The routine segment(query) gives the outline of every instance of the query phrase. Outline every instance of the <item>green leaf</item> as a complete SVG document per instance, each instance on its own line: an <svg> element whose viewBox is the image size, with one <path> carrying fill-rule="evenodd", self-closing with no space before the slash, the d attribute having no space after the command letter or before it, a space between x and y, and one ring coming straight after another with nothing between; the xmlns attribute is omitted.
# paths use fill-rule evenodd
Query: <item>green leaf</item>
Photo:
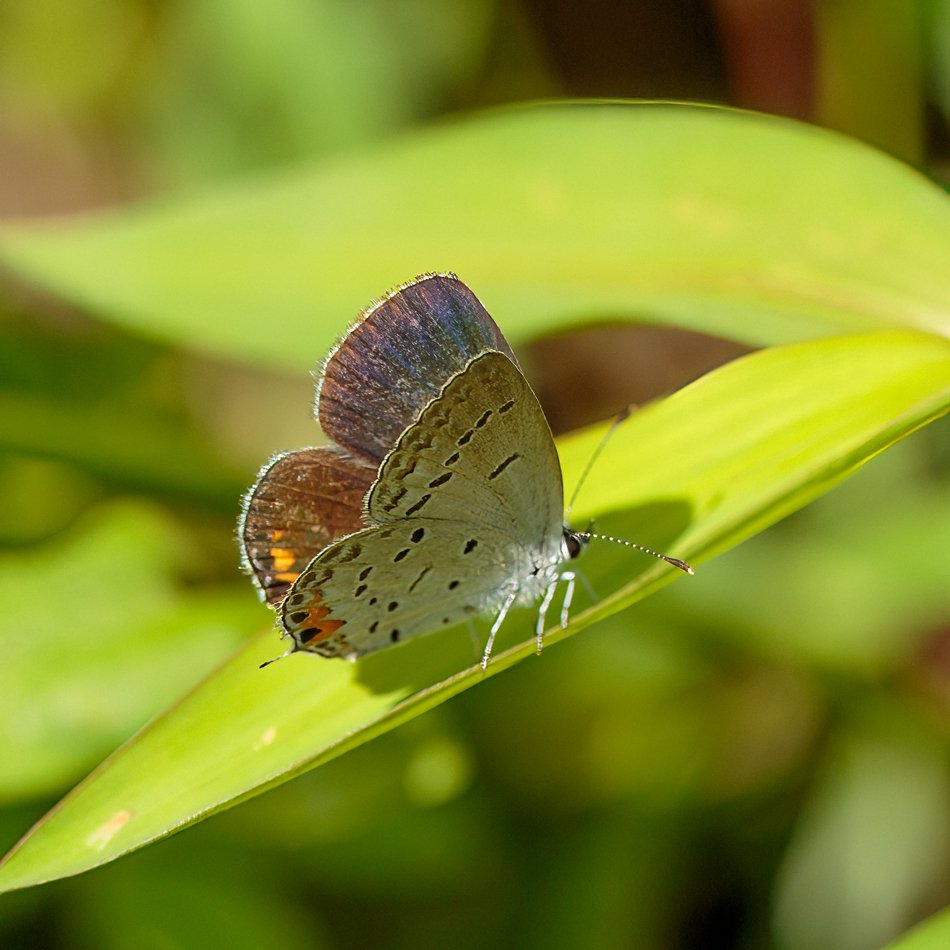
<svg viewBox="0 0 950 950"><path fill-rule="evenodd" d="M728 548L829 488L887 446L950 408L950 341L923 334L895 331L825 339L755 353L719 369L666 400L641 410L619 429L584 488L575 511L578 523L590 514L614 534L625 525L627 536L698 561ZM0 869L0 887L15 888L83 871L159 838L328 760L532 655L531 625L522 612L502 627L507 638L485 674L477 667L465 630L444 631L349 664L297 656L259 671L256 665L278 652L276 636L264 634L108 760L38 825ZM591 545L581 564L603 599L577 612L567 630L554 629L546 639L549 646L669 582L677 571L605 542ZM597 429L561 444L569 486L602 432Z"/></svg>
<svg viewBox="0 0 950 950"><path fill-rule="evenodd" d="M7 225L0 233L0 262L38 284L131 328L217 354L276 365L307 368L373 295L422 271L453 270L469 283L515 339L589 319L622 318L667 321L757 344L900 326L948 331L950 321L950 200L937 186L904 164L848 138L792 121L709 107L653 103L557 104L501 111L437 127L336 162L238 182L205 194L68 223Z"/></svg>
<svg viewBox="0 0 950 950"><path fill-rule="evenodd" d="M4 662L0 668L0 803L51 794L80 777L89 767L235 649L254 623L251 605L231 591L181 591L175 583L174 566L184 545L182 534L159 508L138 502L121 502L97 509L71 531L34 550L10 552L0 557L0 601L4 606Z"/></svg>
<svg viewBox="0 0 950 950"><path fill-rule="evenodd" d="M0 447L34 457L58 459L71 462L103 478L141 490L200 502L217 509L233 510L234 500L245 489L246 478L236 473L234 464L222 460L206 433L196 433L154 411L138 410L113 400L94 405L78 404L56 393L26 393L0 390Z"/></svg>
<svg viewBox="0 0 950 950"><path fill-rule="evenodd" d="M883 950L944 950L950 943L950 908L946 908L930 918L890 944Z"/></svg>

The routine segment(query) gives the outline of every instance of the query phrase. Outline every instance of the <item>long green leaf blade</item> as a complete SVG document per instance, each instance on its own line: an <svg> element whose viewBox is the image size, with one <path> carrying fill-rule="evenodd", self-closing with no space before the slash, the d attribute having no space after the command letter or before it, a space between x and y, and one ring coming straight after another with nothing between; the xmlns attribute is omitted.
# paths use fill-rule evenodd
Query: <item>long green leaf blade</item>
<svg viewBox="0 0 950 950"><path fill-rule="evenodd" d="M948 333L950 315L950 200L937 186L908 166L846 137L790 121L711 107L653 103L551 105L502 111L434 128L342 162L234 183L216 192L69 223L9 225L0 232L0 262L37 284L124 325L213 353L255 362L304 368L338 336L343 321L391 284L426 270L453 270L471 285L515 339L586 319L623 318L668 321L759 345L890 327L915 327Z"/></svg>
<svg viewBox="0 0 950 950"><path fill-rule="evenodd" d="M914 332L888 332L813 341L757 353L726 366L665 401L640 411L621 428L583 491L579 517L595 514L609 525L636 513L638 539L688 558L725 550L833 485L887 446L950 408L950 341ZM476 667L465 631L447 631L347 664L299 656L258 671L257 664L278 652L275 636L263 635L102 765L36 827L0 869L0 888L15 888L81 872L159 838L330 759L521 660L533 653L530 625L514 617L506 630L517 643L495 657L486 674ZM605 544L591 547L587 571L602 593L615 592L574 618L568 629L551 632L550 645L669 581L676 571ZM563 443L569 485L599 433L591 432Z"/></svg>

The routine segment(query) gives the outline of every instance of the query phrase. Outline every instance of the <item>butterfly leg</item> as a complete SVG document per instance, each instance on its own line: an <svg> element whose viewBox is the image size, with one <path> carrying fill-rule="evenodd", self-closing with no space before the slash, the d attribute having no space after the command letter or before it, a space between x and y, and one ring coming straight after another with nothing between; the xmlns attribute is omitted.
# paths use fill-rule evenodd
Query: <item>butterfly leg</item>
<svg viewBox="0 0 950 950"><path fill-rule="evenodd" d="M549 584L545 591L543 598L539 607L536 628L536 652L539 656L543 648L543 636L546 620L546 615L555 593L559 578L555 577Z"/></svg>
<svg viewBox="0 0 950 950"><path fill-rule="evenodd" d="M573 597L576 581L576 576L574 572L565 572L560 575L560 579L566 582L564 598L562 604L560 624L563 629L568 625L569 619L569 612Z"/></svg>
<svg viewBox="0 0 950 950"><path fill-rule="evenodd" d="M506 615L516 598L516 591L509 594L501 608L490 630L489 635L482 658L481 665L482 669L485 670L491 657L495 637Z"/></svg>

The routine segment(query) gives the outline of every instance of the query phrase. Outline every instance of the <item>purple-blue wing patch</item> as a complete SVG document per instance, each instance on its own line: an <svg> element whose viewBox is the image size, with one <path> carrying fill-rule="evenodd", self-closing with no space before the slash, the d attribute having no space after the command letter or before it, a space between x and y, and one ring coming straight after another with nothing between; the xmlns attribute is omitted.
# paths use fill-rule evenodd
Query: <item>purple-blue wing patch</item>
<svg viewBox="0 0 950 950"><path fill-rule="evenodd" d="M317 417L325 433L342 447L378 466L405 429L416 421L424 408L441 392L449 380L464 369L475 356L490 350L502 352L518 365L502 333L473 293L454 275L441 274L421 277L397 290L365 313L327 360L317 393Z"/></svg>

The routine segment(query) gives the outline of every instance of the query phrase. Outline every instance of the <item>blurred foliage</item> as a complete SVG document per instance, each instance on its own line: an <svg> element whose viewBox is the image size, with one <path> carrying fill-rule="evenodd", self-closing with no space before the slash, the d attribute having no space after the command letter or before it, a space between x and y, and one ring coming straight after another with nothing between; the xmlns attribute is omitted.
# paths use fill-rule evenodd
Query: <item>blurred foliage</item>
<svg viewBox="0 0 950 950"><path fill-rule="evenodd" d="M950 597L945 553L950 545L950 431L945 421L892 449L840 489L679 584L340 759L161 844L83 876L0 898L0 943L5 947L677 947L871 950L949 901ZM587 11L565 2L251 0L4 0L0 17L0 212L9 217L77 210L211 186L317 156L365 156L392 133L477 107L545 95L690 96L790 113L842 129L945 175L950 109L950 1L878 2L774 2L771 19L741 0L596 5ZM9 845L76 780L270 621L236 568L233 528L239 495L272 450L313 442L310 381L268 371L271 362L233 364L135 336L8 280L0 304L0 626L6 653L0 693L0 830ZM915 938L914 950L947 945L940 934ZM343 327L351 313L325 315Z"/></svg>

